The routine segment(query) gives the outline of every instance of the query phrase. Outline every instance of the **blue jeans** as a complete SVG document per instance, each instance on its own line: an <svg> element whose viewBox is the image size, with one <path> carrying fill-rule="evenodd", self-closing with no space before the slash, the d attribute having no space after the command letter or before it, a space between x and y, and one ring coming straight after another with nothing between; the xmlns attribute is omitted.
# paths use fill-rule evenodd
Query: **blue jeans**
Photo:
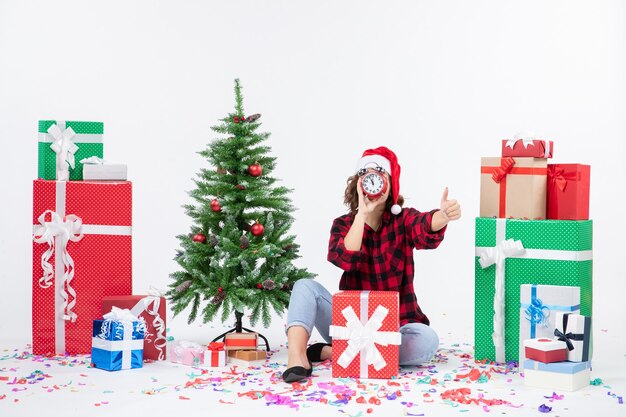
<svg viewBox="0 0 626 417"><path fill-rule="evenodd" d="M310 336L314 327L318 330L321 336L328 343L332 343L329 334L329 329L332 319L332 309L331 305L332 297L329 291L319 283L310 279L301 279L296 282L292 290L287 317L287 330L293 326L300 326L306 329ZM421 323L409 323L400 327L401 338L400 353L400 365L420 365L432 359L438 348L439 340L437 333L428 326Z"/></svg>

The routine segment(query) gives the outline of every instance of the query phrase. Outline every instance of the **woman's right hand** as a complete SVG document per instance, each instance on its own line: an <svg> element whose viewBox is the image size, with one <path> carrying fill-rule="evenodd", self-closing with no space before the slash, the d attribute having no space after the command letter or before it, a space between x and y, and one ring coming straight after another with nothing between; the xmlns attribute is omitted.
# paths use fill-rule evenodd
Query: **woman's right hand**
<svg viewBox="0 0 626 417"><path fill-rule="evenodd" d="M358 208L358 213L366 217L373 212L381 205L384 205L388 197L389 189L382 195L378 198L374 200L370 200L367 196L364 195L361 184L363 177L360 177L357 186L358 199L359 203Z"/></svg>

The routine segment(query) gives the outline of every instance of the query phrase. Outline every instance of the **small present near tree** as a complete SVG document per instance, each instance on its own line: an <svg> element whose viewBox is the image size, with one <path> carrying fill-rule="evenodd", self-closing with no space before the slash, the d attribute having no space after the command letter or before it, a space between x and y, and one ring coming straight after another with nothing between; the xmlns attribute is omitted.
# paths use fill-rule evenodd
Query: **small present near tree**
<svg viewBox="0 0 626 417"><path fill-rule="evenodd" d="M265 328L271 323L271 309L280 316L288 306L291 289L296 280L315 276L305 269L294 266L293 261L299 257L295 236L288 233L293 221L292 214L294 209L288 196L291 190L277 184L277 179L272 176L276 158L270 156L270 147L262 143L269 138L269 133L259 133L261 114L245 115L239 80L235 80L235 112L229 114L211 129L222 137L213 140L205 150L199 153L207 159L210 167L201 169L195 180L196 188L189 193L196 203L183 206L193 221L191 233L178 236L181 247L175 258L181 269L171 275L172 281L168 295L175 316L190 307L188 322L192 322L200 316L204 323L211 321L221 309L222 322L234 313L237 319L237 331L241 331L241 317L249 312L251 324L255 325L260 318Z"/></svg>

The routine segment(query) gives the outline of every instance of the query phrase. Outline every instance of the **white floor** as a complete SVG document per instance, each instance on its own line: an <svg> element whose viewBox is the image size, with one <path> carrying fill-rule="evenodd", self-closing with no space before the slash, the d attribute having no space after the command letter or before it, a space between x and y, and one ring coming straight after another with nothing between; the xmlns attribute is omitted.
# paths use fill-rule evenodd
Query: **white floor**
<svg viewBox="0 0 626 417"><path fill-rule="evenodd" d="M467 335L442 334L442 343L437 357L429 367L404 369L402 375L395 381L366 380L358 381L332 379L328 363L317 366L313 377L306 384L292 385L283 383L279 376L286 362L286 346L277 346L269 360L250 363L232 361L227 368L194 368L165 362L147 363L142 369L110 373L89 367L89 357L47 359L37 358L25 353L27 345L15 346L0 345L0 416L119 416L159 415L188 416L211 415L272 416L293 415L308 416L333 415L364 417L368 415L389 416L446 416L458 413L468 416L491 414L517 416L543 415L537 409L542 404L552 407L551 416L626 416L626 405L618 403L626 394L626 348L620 342L624 338L600 327L595 334L593 369L591 379L601 378L602 383L573 392L556 392L563 399L555 399L552 390L525 387L521 376L505 369L479 365L473 362L471 340L467 340ZM458 404L441 399L444 392L460 388L469 388L468 398L506 401L511 405ZM468 373L473 367L490 373L490 378L486 383L457 377ZM273 334L270 340L283 341L279 336ZM368 403L371 398L380 400L379 404ZM349 400L344 394L353 392ZM363 396L364 404L356 400Z"/></svg>

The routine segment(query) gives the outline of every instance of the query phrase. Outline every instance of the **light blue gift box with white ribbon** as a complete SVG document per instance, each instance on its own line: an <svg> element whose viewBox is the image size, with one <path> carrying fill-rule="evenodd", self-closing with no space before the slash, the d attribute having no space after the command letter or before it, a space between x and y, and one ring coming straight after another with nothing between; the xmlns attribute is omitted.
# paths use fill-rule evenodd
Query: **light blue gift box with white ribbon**
<svg viewBox="0 0 626 417"><path fill-rule="evenodd" d="M581 292L580 287L572 286L544 285L522 284L520 290L520 346L519 355L521 367L525 366L525 357L524 340L528 339L543 338L555 339L554 331L557 326L556 323L557 313L580 313L580 308Z"/></svg>
<svg viewBox="0 0 626 417"><path fill-rule="evenodd" d="M92 343L92 366L96 368L111 371L115 371L127 369L140 368L143 366L143 350L145 333L146 329L145 322L138 320L135 316L125 317L116 317L108 313L103 320L94 320ZM134 317L134 321L129 318Z"/></svg>

